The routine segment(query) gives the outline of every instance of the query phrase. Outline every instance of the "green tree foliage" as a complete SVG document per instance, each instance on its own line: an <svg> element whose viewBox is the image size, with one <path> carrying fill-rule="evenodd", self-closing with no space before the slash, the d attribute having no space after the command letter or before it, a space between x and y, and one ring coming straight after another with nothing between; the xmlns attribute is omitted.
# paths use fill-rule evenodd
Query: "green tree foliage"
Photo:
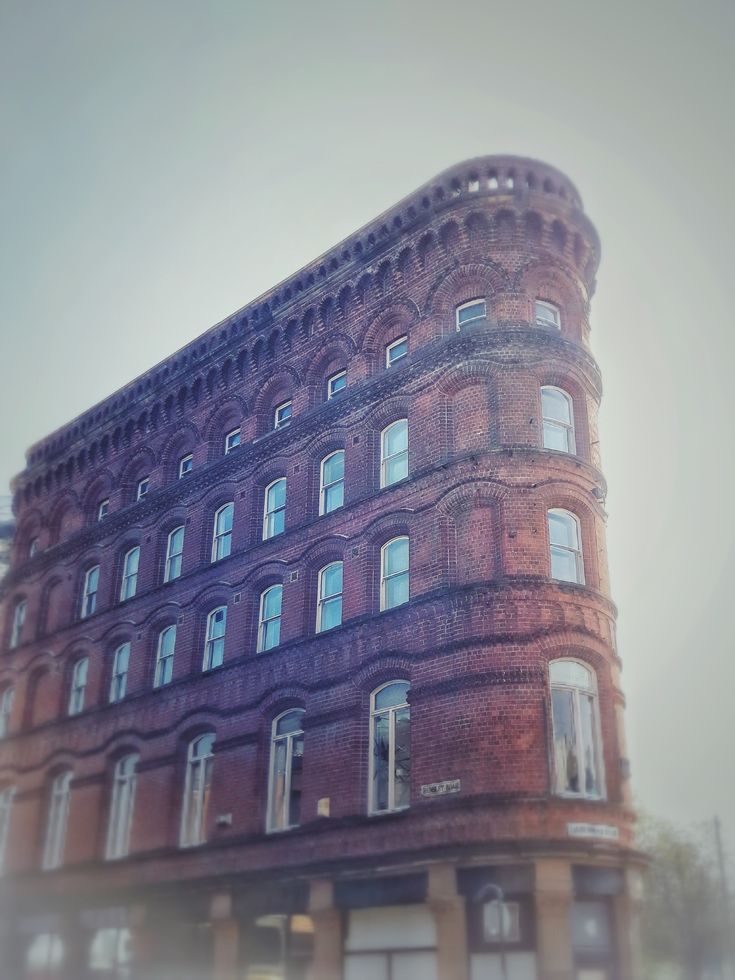
<svg viewBox="0 0 735 980"><path fill-rule="evenodd" d="M648 976L677 976L683 980L705 980L731 974L720 972L728 945L728 926L722 889L713 842L704 830L700 832L685 830L666 821L644 815L639 824L638 847L648 853L651 862L646 876L645 897L641 919L641 940Z"/></svg>

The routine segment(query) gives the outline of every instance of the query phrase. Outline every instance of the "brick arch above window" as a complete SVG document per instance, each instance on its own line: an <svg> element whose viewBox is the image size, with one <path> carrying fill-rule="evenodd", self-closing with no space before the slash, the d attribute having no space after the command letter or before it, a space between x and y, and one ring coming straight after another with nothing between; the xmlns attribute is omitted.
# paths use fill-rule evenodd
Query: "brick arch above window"
<svg viewBox="0 0 735 980"><path fill-rule="evenodd" d="M587 315L588 299L586 289L581 279L571 274L564 265L549 259L539 259L530 262L520 268L514 276L514 285L517 292L521 295L526 311L525 319L531 324L535 323L534 305L536 300L549 302L558 307L561 317L560 336L577 341L586 340L589 330Z"/></svg>
<svg viewBox="0 0 735 980"><path fill-rule="evenodd" d="M438 317L442 327L441 334L456 333L456 307L470 300L481 298L486 299L488 319L493 315L493 299L497 294L508 291L511 287L510 278L506 270L498 263L487 261L483 263L469 263L462 265L443 275L432 284L426 306L429 313Z"/></svg>
<svg viewBox="0 0 735 980"><path fill-rule="evenodd" d="M164 484L174 483L179 477L179 464L182 457L196 452L202 440L202 436L197 426L190 422L182 424L182 425L162 443L159 453L160 462Z"/></svg>

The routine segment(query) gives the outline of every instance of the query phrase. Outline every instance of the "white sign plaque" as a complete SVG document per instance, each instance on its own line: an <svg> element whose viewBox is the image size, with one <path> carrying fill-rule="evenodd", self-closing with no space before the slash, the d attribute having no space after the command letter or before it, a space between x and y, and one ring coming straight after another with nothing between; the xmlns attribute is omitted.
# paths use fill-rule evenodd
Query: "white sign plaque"
<svg viewBox="0 0 735 980"><path fill-rule="evenodd" d="M580 837L593 838L607 840L619 840L619 828L609 825L578 822L576 823L567 823L567 832L570 837Z"/></svg>
<svg viewBox="0 0 735 980"><path fill-rule="evenodd" d="M421 787L421 797L432 797L444 795L461 792L461 779L451 779L429 784L423 784Z"/></svg>

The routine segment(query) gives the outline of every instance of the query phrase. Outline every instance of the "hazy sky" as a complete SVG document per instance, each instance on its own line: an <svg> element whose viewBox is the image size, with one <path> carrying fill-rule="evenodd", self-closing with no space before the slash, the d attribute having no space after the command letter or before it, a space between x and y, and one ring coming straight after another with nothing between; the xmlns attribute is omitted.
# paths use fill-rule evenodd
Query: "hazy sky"
<svg viewBox="0 0 735 980"><path fill-rule="evenodd" d="M592 312L592 343L606 382L600 433L609 488L608 543L628 706L628 730L636 794L652 811L687 821L722 815L735 852L735 646L731 636L735 554L735 463L732 432L734 157L733 116L735 5L724 2L491 2L301 2L0 0L0 307L2 311L0 487L22 467L25 447L116 389L328 248L445 167L475 155L518 152L559 166L576 184L602 239L603 255Z"/></svg>

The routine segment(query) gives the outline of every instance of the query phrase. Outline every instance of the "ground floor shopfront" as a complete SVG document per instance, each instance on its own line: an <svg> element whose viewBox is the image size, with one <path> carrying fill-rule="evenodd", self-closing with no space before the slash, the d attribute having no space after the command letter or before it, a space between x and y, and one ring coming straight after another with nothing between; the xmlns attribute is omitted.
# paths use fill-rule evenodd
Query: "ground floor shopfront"
<svg viewBox="0 0 735 980"><path fill-rule="evenodd" d="M636 980L634 924L641 875L636 864L545 857L511 863L456 862L441 860L350 875L279 880L184 883L135 894L134 901L116 902L98 895L95 902L70 895L56 903L21 895L4 919L2 959L4 980L85 980L104 977L116 980Z"/></svg>

